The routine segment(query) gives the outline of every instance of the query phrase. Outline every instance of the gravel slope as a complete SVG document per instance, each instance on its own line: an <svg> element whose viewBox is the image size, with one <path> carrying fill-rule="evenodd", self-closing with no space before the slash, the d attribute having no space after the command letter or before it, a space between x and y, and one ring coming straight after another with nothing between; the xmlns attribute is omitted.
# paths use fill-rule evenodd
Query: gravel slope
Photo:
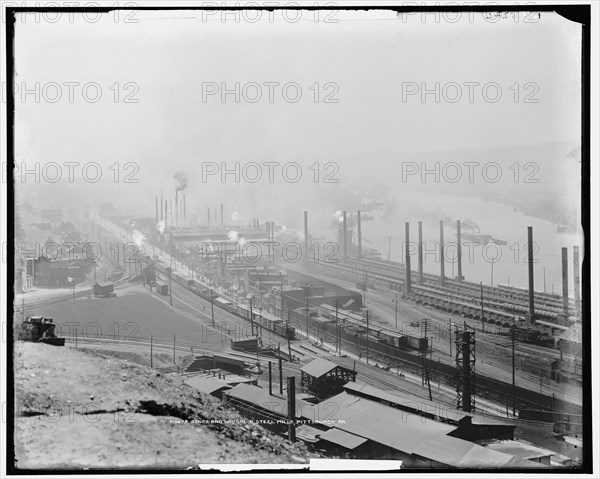
<svg viewBox="0 0 600 479"><path fill-rule="evenodd" d="M225 408L220 401L194 391L175 377L165 376L152 369L119 359L91 352L33 343L16 342L15 349L15 436L17 467L25 469L48 468L172 468L183 469L201 464L230 463L289 463L306 464L310 455L302 444L290 444L253 423L210 423L211 420L231 420L239 417L235 411Z"/></svg>

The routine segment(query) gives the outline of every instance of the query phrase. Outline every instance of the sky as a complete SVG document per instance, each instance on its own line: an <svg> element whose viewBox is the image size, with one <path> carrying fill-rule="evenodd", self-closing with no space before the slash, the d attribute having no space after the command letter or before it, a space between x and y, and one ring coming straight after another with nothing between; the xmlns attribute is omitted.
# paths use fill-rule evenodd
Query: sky
<svg viewBox="0 0 600 479"><path fill-rule="evenodd" d="M444 17L397 17L394 12L336 12L326 24L324 11L315 23L314 12L302 11L300 20L292 24L276 11L271 22L266 11L255 24L250 12L236 22L236 18L184 10L165 12L136 12L127 18L127 13L105 14L96 23L64 14L57 22L17 19L15 38L16 99L15 126L17 163L96 162L102 166L102 181L82 185L94 200L110 197L136 204L174 189L173 174L182 169L190 174L190 195L200 203L237 192L235 208L243 208L243 198L250 194L256 204L277 202L288 207L307 195L334 196L356 185L348 179L370 181L376 186L380 172L366 174L363 168L379 151L394 154L477 148L514 147L552 142L578 143L580 136L580 26L547 11L538 18L512 17L494 20L466 12L453 24ZM297 162L302 165L304 181L293 185L277 176L273 184L204 182L201 173L208 163L232 165L266 161ZM324 164L335 159L343 184L323 185ZM320 180L305 183L315 162L319 162ZM41 96L19 94L39 81ZM223 88L233 89L239 82L241 95L220 96ZM421 97L423 87L433 91L439 83L439 100L432 94ZM134 185L122 182L127 171L140 181ZM275 82L272 103L269 99L269 82ZM73 82L73 97L69 100L69 82ZM473 87L473 101L469 101L469 82ZM115 184L114 164L121 174ZM262 97L253 103L258 91L259 86ZM300 100L292 101L299 90Z"/></svg>

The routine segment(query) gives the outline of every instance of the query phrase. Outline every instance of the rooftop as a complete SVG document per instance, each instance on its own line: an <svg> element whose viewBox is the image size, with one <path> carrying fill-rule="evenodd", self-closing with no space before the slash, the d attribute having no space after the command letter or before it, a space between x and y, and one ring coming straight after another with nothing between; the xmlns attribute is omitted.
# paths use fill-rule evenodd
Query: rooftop
<svg viewBox="0 0 600 479"><path fill-rule="evenodd" d="M339 365L322 358L317 358L311 362L300 369L303 372L307 374L316 378L319 378L323 376L338 367L346 369Z"/></svg>

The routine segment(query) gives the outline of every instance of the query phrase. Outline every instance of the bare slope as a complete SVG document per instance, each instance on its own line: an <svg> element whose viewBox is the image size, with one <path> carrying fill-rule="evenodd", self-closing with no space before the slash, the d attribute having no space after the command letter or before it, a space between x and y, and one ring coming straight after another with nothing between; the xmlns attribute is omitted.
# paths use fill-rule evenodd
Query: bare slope
<svg viewBox="0 0 600 479"><path fill-rule="evenodd" d="M208 421L239 419L236 412L227 409L216 399L196 392L174 377L165 376L151 369L124 361L66 347L62 348L39 344L18 342L15 346L15 442L19 468L158 468L162 467L185 468L204 464L227 463L308 463L308 451L300 444L292 445L256 425L248 423L212 423ZM194 419L202 423L191 423Z"/></svg>

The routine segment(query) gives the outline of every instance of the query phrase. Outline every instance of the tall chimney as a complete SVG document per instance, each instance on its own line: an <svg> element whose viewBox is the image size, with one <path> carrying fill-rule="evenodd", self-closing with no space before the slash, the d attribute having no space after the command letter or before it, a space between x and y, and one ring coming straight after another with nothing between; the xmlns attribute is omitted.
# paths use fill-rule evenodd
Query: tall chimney
<svg viewBox="0 0 600 479"><path fill-rule="evenodd" d="M568 273L568 248L565 247L561 248L562 256L562 292L563 312L565 319L568 317L569 311L569 296Z"/></svg>
<svg viewBox="0 0 600 479"><path fill-rule="evenodd" d="M289 422L288 431L288 438L290 442L296 442L295 413L296 406L295 389L295 377L290 375L287 379L287 386L288 418Z"/></svg>
<svg viewBox="0 0 600 479"><path fill-rule="evenodd" d="M175 192L175 225L178 226L179 224L179 197L177 189Z"/></svg>
<svg viewBox="0 0 600 479"><path fill-rule="evenodd" d="M440 285L443 286L445 285L445 271L444 248L444 223L441 219L439 223L440 235L440 246L439 244L440 252Z"/></svg>
<svg viewBox="0 0 600 479"><path fill-rule="evenodd" d="M580 315L580 288L579 255L579 247L574 245L573 250L573 263L574 289L574 293L575 307L576 315Z"/></svg>
<svg viewBox="0 0 600 479"><path fill-rule="evenodd" d="M164 202L164 215L165 227L168 223L168 200L165 199Z"/></svg>
<svg viewBox="0 0 600 479"><path fill-rule="evenodd" d="M357 211L357 241L358 253L357 255L358 259L362 259L362 240L361 221L361 210Z"/></svg>
<svg viewBox="0 0 600 479"><path fill-rule="evenodd" d="M186 206L186 196L187 195L183 194L183 222L185 226L187 223Z"/></svg>
<svg viewBox="0 0 600 479"><path fill-rule="evenodd" d="M405 293L410 295L411 291L411 266L410 261L409 226L409 222L405 222L405 256L406 254L405 262L406 276Z"/></svg>
<svg viewBox="0 0 600 479"><path fill-rule="evenodd" d="M173 223L173 201L171 197L170 200L170 205L169 209L170 213L170 224L172 227Z"/></svg>
<svg viewBox="0 0 600 479"><path fill-rule="evenodd" d="M464 277L462 274L462 248L461 225L461 221L457 219L457 262L458 274L456 278L459 281L463 281Z"/></svg>
<svg viewBox="0 0 600 479"><path fill-rule="evenodd" d="M164 203L163 198L161 195L160 202L160 219L161 221L164 220Z"/></svg>
<svg viewBox="0 0 600 479"><path fill-rule="evenodd" d="M268 221L266 221L265 225L266 231L266 235L267 241L270 241L270 222Z"/></svg>
<svg viewBox="0 0 600 479"><path fill-rule="evenodd" d="M528 264L529 286L529 317L531 324L535 323L534 291L534 261L533 238L533 228L528 226Z"/></svg>
<svg viewBox="0 0 600 479"><path fill-rule="evenodd" d="M419 284L423 283L423 249L422 226L422 221L418 221L418 264L419 280Z"/></svg>
<svg viewBox="0 0 600 479"><path fill-rule="evenodd" d="M221 208L221 227L225 226L224 225L224 206L222 202L220 206Z"/></svg>
<svg viewBox="0 0 600 479"><path fill-rule="evenodd" d="M347 215L346 211L343 211L343 255L344 259L347 259Z"/></svg>
<svg viewBox="0 0 600 479"><path fill-rule="evenodd" d="M308 242L308 212L304 210L304 239L305 259L305 263L308 263L309 259Z"/></svg>
<svg viewBox="0 0 600 479"><path fill-rule="evenodd" d="M159 219L159 214L158 201L159 201L158 197L159 196L155 197L155 210L156 222L158 225Z"/></svg>

